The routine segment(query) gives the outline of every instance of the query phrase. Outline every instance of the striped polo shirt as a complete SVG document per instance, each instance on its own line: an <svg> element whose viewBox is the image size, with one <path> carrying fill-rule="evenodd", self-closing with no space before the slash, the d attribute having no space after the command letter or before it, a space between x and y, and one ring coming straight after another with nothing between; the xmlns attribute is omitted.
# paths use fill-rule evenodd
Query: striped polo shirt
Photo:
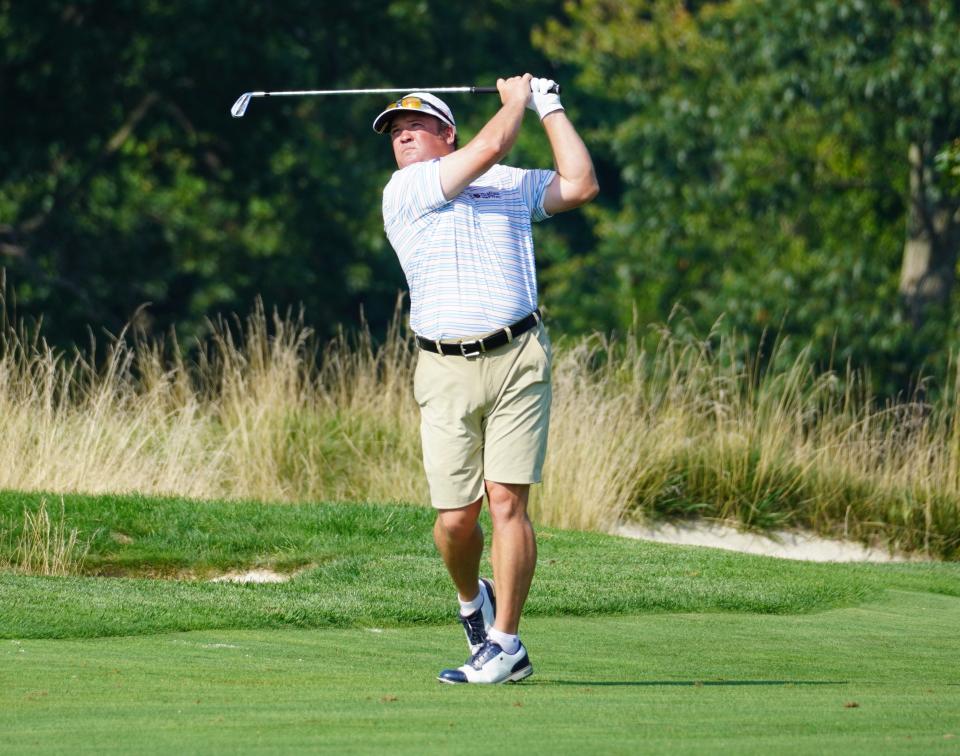
<svg viewBox="0 0 960 756"><path fill-rule="evenodd" d="M536 309L538 300L531 222L550 217L543 207L545 189L555 175L554 170L525 170L496 164L450 201L444 199L439 174L439 159L415 163L395 172L383 192L383 212L385 231L401 263L410 290L412 331L428 339L450 339L480 335L512 324Z"/></svg>

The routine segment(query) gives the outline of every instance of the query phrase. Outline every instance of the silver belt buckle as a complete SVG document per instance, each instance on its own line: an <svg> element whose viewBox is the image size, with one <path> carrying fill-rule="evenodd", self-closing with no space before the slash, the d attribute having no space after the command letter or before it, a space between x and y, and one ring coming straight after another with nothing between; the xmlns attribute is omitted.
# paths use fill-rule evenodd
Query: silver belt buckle
<svg viewBox="0 0 960 756"><path fill-rule="evenodd" d="M483 350L483 346L481 340L478 339L471 342L460 342L459 345L462 356L466 358L477 356L479 356ZM476 351L467 351L466 347L468 343L476 346Z"/></svg>

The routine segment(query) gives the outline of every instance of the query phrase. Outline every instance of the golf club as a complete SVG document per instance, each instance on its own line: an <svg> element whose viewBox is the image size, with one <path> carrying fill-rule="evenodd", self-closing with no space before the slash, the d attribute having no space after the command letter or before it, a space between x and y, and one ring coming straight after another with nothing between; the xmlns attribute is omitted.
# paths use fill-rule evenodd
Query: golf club
<svg viewBox="0 0 960 756"><path fill-rule="evenodd" d="M231 109L231 115L236 118L243 117L252 98L257 97L288 96L316 96L339 95L378 94L407 93L411 92L450 93L490 94L498 93L498 89L494 87L470 86L458 86L454 87L421 87L366 89L322 90L272 91L247 92L243 94L236 100ZM555 85L550 91L560 94L560 85Z"/></svg>

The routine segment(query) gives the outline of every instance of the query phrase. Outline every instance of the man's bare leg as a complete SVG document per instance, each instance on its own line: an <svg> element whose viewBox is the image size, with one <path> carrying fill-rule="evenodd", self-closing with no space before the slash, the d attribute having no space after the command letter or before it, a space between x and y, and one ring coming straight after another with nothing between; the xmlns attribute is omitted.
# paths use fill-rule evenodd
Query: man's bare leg
<svg viewBox="0 0 960 756"><path fill-rule="evenodd" d="M482 504L482 498L464 508L447 510L438 510L434 528L434 540L462 601L471 601L478 593L479 567L483 546L483 534L478 522Z"/></svg>
<svg viewBox="0 0 960 756"><path fill-rule="evenodd" d="M502 632L515 636L518 632L520 616L530 588L536 564L537 552L535 537L527 512L530 485L507 484L485 481L493 525L492 542L492 560L497 602L497 613L493 627Z"/></svg>

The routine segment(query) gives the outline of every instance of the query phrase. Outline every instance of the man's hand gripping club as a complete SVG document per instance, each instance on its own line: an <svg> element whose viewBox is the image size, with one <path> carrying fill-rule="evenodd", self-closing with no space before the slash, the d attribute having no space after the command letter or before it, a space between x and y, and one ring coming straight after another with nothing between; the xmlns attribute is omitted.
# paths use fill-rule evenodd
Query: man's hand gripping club
<svg viewBox="0 0 960 756"><path fill-rule="evenodd" d="M564 109L560 101L559 94L552 90L556 87L556 83L553 79L532 77L530 82L531 90L531 97L526 106L537 113L541 121L549 114Z"/></svg>

